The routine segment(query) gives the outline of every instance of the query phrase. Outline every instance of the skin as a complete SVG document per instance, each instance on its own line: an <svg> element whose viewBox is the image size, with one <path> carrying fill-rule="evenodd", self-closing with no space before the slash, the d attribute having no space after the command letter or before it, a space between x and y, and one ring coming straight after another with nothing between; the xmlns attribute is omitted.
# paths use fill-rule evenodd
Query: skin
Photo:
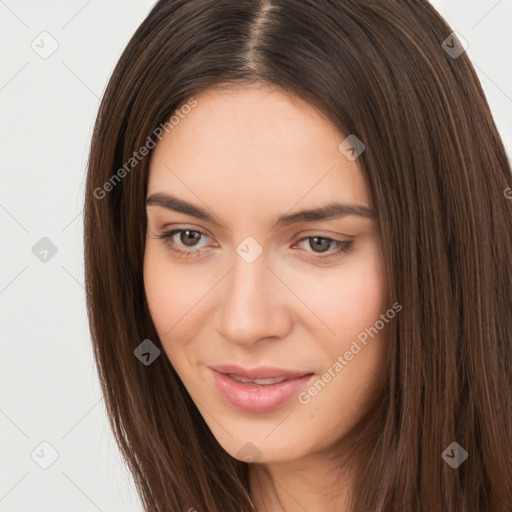
<svg viewBox="0 0 512 512"><path fill-rule="evenodd" d="M211 212L222 226L159 206L147 206L148 227L144 263L144 282L150 313L166 353L218 442L231 456L244 460L238 453L249 441L258 449L260 458L250 466L251 496L258 510L318 511L341 506L350 494L351 470L338 472L334 452L343 458L343 444L357 428L382 382L387 347L386 326L306 405L295 398L269 413L249 413L232 408L216 390L208 365L235 364L250 368L267 365L313 373L321 377L349 348L359 333L372 326L389 307L386 280L375 219L354 216L274 227L278 216L335 202L371 206L358 163L347 159L337 147L345 137L309 104L278 89L260 85L210 90L196 96L198 104L159 143L152 153L147 197L158 192L171 194ZM254 262L248 264L235 250L250 235L264 250ZM325 241L315 244L313 236L353 242L352 251L335 255L336 245ZM174 235L171 242L156 237L166 231L177 228L203 231L189 242L184 233ZM197 251L183 259L167 245L174 242L175 249ZM276 485L276 494L269 493L269 483ZM264 508L264 495L270 496Z"/></svg>

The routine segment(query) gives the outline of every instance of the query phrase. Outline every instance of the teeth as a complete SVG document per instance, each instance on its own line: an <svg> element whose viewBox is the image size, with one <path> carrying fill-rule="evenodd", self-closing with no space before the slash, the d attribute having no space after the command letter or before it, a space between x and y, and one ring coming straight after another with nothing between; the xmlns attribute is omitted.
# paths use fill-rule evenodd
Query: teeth
<svg viewBox="0 0 512 512"><path fill-rule="evenodd" d="M256 384L265 386L266 385L271 385L276 384L282 382L286 380L286 378L277 378L257 379L253 380L244 378L240 376L233 374L228 374L230 377L237 381L244 383L254 383Z"/></svg>

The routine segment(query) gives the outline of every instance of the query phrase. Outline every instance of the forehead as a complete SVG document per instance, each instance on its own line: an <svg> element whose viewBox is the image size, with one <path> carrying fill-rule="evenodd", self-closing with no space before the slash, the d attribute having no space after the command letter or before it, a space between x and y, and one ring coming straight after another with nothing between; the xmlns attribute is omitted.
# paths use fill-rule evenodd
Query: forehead
<svg viewBox="0 0 512 512"><path fill-rule="evenodd" d="M168 192L193 201L201 200L208 204L221 202L237 206L237 213L247 213L260 209L266 209L273 212L291 208L298 203L303 207L317 206L328 201L341 201L368 205L368 197L357 161L351 162L337 149L345 136L307 102L280 89L254 85L244 87L209 90L196 96L197 105L179 120L161 139L151 156L148 190L148 195L158 192Z"/></svg>

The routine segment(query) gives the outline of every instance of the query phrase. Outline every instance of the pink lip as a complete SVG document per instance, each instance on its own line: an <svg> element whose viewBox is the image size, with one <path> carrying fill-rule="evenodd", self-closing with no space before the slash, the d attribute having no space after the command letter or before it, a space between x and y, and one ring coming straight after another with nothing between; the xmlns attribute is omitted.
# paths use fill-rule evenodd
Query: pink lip
<svg viewBox="0 0 512 512"><path fill-rule="evenodd" d="M293 396L297 394L313 376L313 374L308 374L290 378L280 383L267 386L259 386L255 384L243 383L237 381L225 374L211 368L216 387L225 400L234 407L245 412L258 413L268 412L277 408L286 402ZM245 377L250 379L261 378L272 378L270 377ZM239 375L237 372L229 372Z"/></svg>

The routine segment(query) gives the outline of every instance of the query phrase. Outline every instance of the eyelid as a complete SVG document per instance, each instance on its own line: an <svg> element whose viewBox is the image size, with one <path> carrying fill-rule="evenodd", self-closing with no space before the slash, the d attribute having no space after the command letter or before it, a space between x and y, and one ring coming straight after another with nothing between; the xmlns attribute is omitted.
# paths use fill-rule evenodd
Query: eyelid
<svg viewBox="0 0 512 512"><path fill-rule="evenodd" d="M202 227L191 225L175 223L168 223L163 225L159 228L155 230L163 234L168 233L172 231L181 230L186 231L184 230L196 231L204 234L211 238L214 238L212 234L206 229Z"/></svg>
<svg viewBox="0 0 512 512"><path fill-rule="evenodd" d="M342 234L320 229L311 229L306 231L302 231L299 233L293 236L291 240L298 238L300 240L306 238L320 237L321 238L328 238L339 241L344 241L348 242L353 241L354 237L349 235ZM348 240L341 240L341 237L346 237Z"/></svg>
<svg viewBox="0 0 512 512"><path fill-rule="evenodd" d="M201 241L205 237L210 239L214 241L214 237L210 236L207 232L208 231L201 228L193 227L174 226L167 229L163 228L160 230L160 234L155 234L155 238L163 239L165 242L170 244L172 238L179 234L181 232L187 231L191 231L200 234L202 237ZM195 251L197 252L201 251L207 247L199 247L201 248L192 247L188 248L184 246L181 248L181 252L185 252L187 251L191 252ZM220 246L215 241L215 247Z"/></svg>

